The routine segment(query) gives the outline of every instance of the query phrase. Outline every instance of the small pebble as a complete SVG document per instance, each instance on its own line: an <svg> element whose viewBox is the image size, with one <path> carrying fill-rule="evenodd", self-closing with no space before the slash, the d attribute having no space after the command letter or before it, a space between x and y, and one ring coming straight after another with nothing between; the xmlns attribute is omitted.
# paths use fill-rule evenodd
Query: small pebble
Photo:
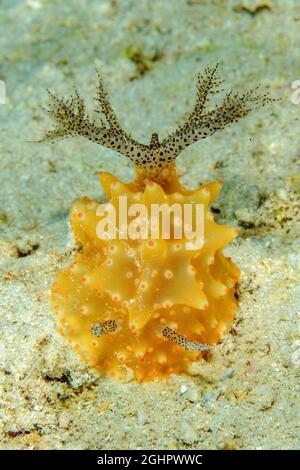
<svg viewBox="0 0 300 470"><path fill-rule="evenodd" d="M235 372L235 369L231 368L226 371L225 372L219 379L221 381L222 381L228 378L232 378Z"/></svg>
<svg viewBox="0 0 300 470"><path fill-rule="evenodd" d="M197 390L189 390L187 396L188 400L192 402L193 403L198 401L199 399L199 394Z"/></svg>
<svg viewBox="0 0 300 470"><path fill-rule="evenodd" d="M138 410L137 415L137 421L138 425L142 426L144 425L146 421L146 417L143 411L142 410Z"/></svg>
<svg viewBox="0 0 300 470"><path fill-rule="evenodd" d="M203 397L203 403L209 403L219 396L219 392L213 392Z"/></svg>
<svg viewBox="0 0 300 470"><path fill-rule="evenodd" d="M193 426L189 423L185 421L181 425L178 434L178 438L185 443L190 444L194 443L197 439L197 434Z"/></svg>
<svg viewBox="0 0 300 470"><path fill-rule="evenodd" d="M280 200L285 201L289 200L288 199L288 195L286 190L282 188L280 188L276 191L276 195Z"/></svg>
<svg viewBox="0 0 300 470"><path fill-rule="evenodd" d="M41 9L42 5L39 1L29 0L27 2L27 6L32 9L35 10Z"/></svg>

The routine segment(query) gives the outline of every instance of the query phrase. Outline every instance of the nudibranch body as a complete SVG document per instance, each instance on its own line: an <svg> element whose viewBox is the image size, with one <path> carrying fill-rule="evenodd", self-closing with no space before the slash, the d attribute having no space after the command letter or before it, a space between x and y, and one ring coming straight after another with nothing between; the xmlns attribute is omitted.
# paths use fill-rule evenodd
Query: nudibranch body
<svg viewBox="0 0 300 470"><path fill-rule="evenodd" d="M236 236L235 230L215 223L208 207L217 195L221 187L220 183L211 183L196 191L181 190L170 194L156 183L148 182L142 192L133 185L127 185L108 174L101 174L101 181L111 204L117 206L119 196L127 195L129 202L140 202L148 207L152 204L204 204L205 240L201 250L186 250L186 239L102 240L96 236L99 219L97 212L99 204L87 198L79 200L74 204L71 214L72 229L78 242L82 245L82 252L78 253L73 264L59 275L52 288L52 301L63 334L73 346L102 374L110 374L122 380L132 374L139 380L151 379L185 371L201 350L208 349L208 345L213 345L228 332L233 323L236 306L234 287L238 279L239 269L221 253L222 248Z"/></svg>
<svg viewBox="0 0 300 470"><path fill-rule="evenodd" d="M128 134L123 131L110 104L100 79L98 97L105 120L99 128L86 117L83 100L77 94L69 100L58 99L52 95L52 103L48 110L58 125L56 129L46 133L44 139L80 135L114 149L129 157L137 167L136 179L127 185L110 174L102 173L100 179L110 205L117 210L121 199L125 197L129 206L139 205L150 211L153 205L172 207L182 210L188 205L203 208L204 235L201 247L191 247L184 231L181 237L175 236L176 217L170 218L170 238L165 238L160 226L156 238L152 238L151 219L143 234L139 231L136 237L121 236L118 224L118 237L99 237L98 226L104 215L99 204L86 197L75 202L71 212L72 230L81 247L72 265L57 275L51 291L52 303L60 324L60 330L70 344L101 374L114 376L120 380L127 380L133 377L139 381L167 378L172 373L179 374L187 371L191 362L225 336L233 324L236 309L235 286L238 280L239 270L230 259L223 255L222 250L237 234L236 230L216 223L209 207L221 189L221 182L213 182L195 190L188 190L179 183L173 159L188 145L211 134L248 114L253 104L264 104L270 100L266 95L260 96L251 91L243 95L228 93L221 106L211 111L204 111L207 97L221 83L216 75L217 68L206 70L204 77L199 75L196 105L185 123L160 144L156 133L149 145L139 144ZM131 213L131 222L136 214Z"/></svg>

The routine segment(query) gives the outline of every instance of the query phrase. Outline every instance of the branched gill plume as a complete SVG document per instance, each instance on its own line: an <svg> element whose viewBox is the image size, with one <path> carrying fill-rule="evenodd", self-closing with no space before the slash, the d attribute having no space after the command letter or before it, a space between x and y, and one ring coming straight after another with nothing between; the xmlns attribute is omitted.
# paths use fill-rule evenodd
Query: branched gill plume
<svg viewBox="0 0 300 470"><path fill-rule="evenodd" d="M261 107L275 100L270 97L268 93L260 94L257 87L241 94L233 90L225 94L222 103L212 109L207 108L211 96L220 92L223 81L218 77L218 64L214 67L207 67L202 74L198 74L196 99L194 106L183 124L161 142L157 133L153 133L149 145L141 144L122 128L110 102L101 74L97 70L98 78L97 95L95 99L99 107L96 111L100 114L100 118L94 122L86 113L84 100L80 96L76 89L70 98L58 98L49 91L49 103L47 108L43 108L54 122L55 128L46 132L38 142L51 141L60 138L65 138L75 136L82 136L105 147L112 149L129 158L136 166L151 169L161 169L174 162L176 158L185 148L201 139L205 138L248 115L253 110Z"/></svg>

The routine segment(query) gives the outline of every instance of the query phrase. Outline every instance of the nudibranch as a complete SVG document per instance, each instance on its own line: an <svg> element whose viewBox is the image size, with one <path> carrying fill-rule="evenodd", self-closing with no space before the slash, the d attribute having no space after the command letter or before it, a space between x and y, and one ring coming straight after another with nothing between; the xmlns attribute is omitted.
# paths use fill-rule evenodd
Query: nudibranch
<svg viewBox="0 0 300 470"><path fill-rule="evenodd" d="M270 102L271 98L266 94L257 94L256 89L242 94L228 92L220 105L211 110L206 110L209 95L219 92L221 81L217 76L217 67L205 69L203 74L198 76L196 102L185 123L161 142L154 132L149 145L139 143L123 130L112 107L100 75L97 96L101 118L98 123L90 119L86 113L84 102L77 91L69 99L59 98L50 93L50 104L46 110L56 123L56 128L46 132L40 141L79 135L127 156L136 166L136 180L126 184L110 174L101 172L100 180L110 206L116 209L125 196L128 205L142 205L147 209L161 204L182 209L187 205L203 207L204 234L201 246L189 245L188 236L175 237L176 217L170 218L171 234L168 239L162 236L161 227L153 239L148 223L143 234L137 230L135 237L121 236L120 226L115 237L100 237L98 233L99 221L103 219L103 206L87 197L76 201L71 211L71 224L74 235L81 248L76 255L73 264L57 275L51 290L51 300L63 335L76 351L102 375L109 375L121 380L135 379L141 381L167 378L172 374L180 374L188 370L189 365L226 335L232 326L237 308L235 289L239 276L239 270L229 258L224 256L222 249L237 236L237 230L216 223L209 208L221 189L221 182L212 182L196 190L190 190L181 185L176 172L175 159L187 146L210 135L245 116L254 108Z"/></svg>

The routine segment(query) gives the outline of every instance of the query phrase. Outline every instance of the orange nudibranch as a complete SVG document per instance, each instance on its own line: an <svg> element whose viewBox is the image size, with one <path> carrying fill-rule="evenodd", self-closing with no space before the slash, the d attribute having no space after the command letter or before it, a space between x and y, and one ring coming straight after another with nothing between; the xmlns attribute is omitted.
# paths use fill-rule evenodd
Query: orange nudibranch
<svg viewBox="0 0 300 470"><path fill-rule="evenodd" d="M71 212L71 226L76 239L82 245L72 265L57 275L51 291L52 304L61 325L61 332L76 351L101 374L113 376L120 380L134 379L141 381L167 378L171 373L179 374L187 371L190 364L225 336L233 324L236 310L235 288L240 270L222 252L223 248L237 236L237 230L216 223L209 207L221 189L220 182L213 182L193 191L188 190L181 185L176 174L175 159L188 146L215 133L247 116L250 111L273 101L267 93L259 95L256 88L243 93L228 92L220 104L211 109L206 107L210 96L220 90L222 82L218 76L218 66L205 68L204 73L198 75L195 104L184 123L160 142L158 134L153 132L149 144L138 143L121 125L111 105L100 74L96 98L102 118L96 122L87 115L84 101L77 91L69 98L59 98L49 92L50 102L46 110L55 122L55 128L45 132L40 142L73 136L81 136L124 155L132 161L136 168L136 179L127 185L110 174L101 173L100 180L107 197L112 218L102 221L106 208L86 197L75 202ZM188 235L196 231L192 221L186 224L189 228L178 233L186 205L201 210L203 232L195 244ZM165 232L159 225L160 215L153 221L151 209L153 205L174 208L169 237L165 237ZM132 219L129 226L116 211L125 198L131 208L127 215L133 217L141 206L143 215L138 221ZM103 229L106 223L109 228L105 237ZM129 227L134 235L128 236Z"/></svg>
<svg viewBox="0 0 300 470"><path fill-rule="evenodd" d="M200 249L187 249L186 238L178 239L100 239L97 235L98 216L97 211L100 205L86 197L75 202L71 212L71 225L76 239L82 247L71 266L57 274L51 293L52 302L64 335L78 352L101 374L114 376L120 380L128 380L131 376L140 381L167 378L171 373L180 374L187 370L191 362L225 336L233 324L236 309L235 288L240 271L221 251L237 234L237 230L215 223L209 207L221 189L220 182L210 183L197 190L190 191L181 186L177 177L175 168L172 164L165 174L165 179L157 182L148 179L149 174L138 169L136 181L126 184L109 174L101 173L100 180L111 205L117 206L120 197L126 196L129 203L140 203L150 208L151 204L178 204L182 207L186 204L202 204L204 208L204 243Z"/></svg>

